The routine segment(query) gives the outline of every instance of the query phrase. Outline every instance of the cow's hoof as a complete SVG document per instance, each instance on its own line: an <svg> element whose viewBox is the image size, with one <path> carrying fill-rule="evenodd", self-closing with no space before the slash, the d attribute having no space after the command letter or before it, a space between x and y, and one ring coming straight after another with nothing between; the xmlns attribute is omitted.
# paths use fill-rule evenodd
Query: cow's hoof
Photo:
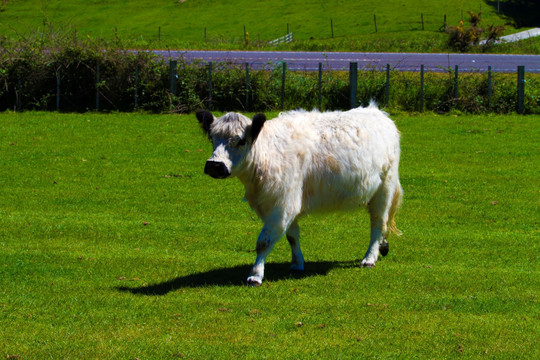
<svg viewBox="0 0 540 360"><path fill-rule="evenodd" d="M375 267L375 263L374 263L367 261L364 260L362 261L360 266L362 267L369 268L373 268Z"/></svg>
<svg viewBox="0 0 540 360"><path fill-rule="evenodd" d="M383 257L387 255L389 251L389 244L386 240L380 245L379 250L380 253Z"/></svg>
<svg viewBox="0 0 540 360"><path fill-rule="evenodd" d="M304 266L302 265L295 264L291 264L290 268L290 272L293 274L297 275L298 274L303 274L304 272Z"/></svg>
<svg viewBox="0 0 540 360"><path fill-rule="evenodd" d="M262 285L262 280L254 276L249 276L247 280L247 285L253 287L258 287Z"/></svg>

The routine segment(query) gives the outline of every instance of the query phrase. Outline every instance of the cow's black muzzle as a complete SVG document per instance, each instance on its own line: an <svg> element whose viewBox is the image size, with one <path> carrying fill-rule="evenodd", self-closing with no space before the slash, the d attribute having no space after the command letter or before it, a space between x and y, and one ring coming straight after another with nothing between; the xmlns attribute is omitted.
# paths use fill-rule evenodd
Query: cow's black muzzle
<svg viewBox="0 0 540 360"><path fill-rule="evenodd" d="M205 165L204 172L206 174L214 178L221 179L226 178L230 176L230 172L226 165L225 164L221 162L211 161L207 161Z"/></svg>

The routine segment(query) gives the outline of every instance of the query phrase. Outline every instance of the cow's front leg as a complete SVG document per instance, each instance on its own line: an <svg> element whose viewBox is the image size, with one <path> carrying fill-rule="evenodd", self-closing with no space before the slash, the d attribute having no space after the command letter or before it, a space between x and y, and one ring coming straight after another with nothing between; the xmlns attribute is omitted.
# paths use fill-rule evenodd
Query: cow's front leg
<svg viewBox="0 0 540 360"><path fill-rule="evenodd" d="M292 254L290 270L293 272L299 273L304 271L304 258L300 246L300 230L296 219L291 225L287 231L286 236L291 248L291 254Z"/></svg>
<svg viewBox="0 0 540 360"><path fill-rule="evenodd" d="M248 285L255 286L261 286L264 276L264 267L266 258L273 248L275 244L284 234L291 222L290 217L284 215L280 212L275 212L274 215L269 217L266 221L258 238L256 246L257 257L255 263L247 280Z"/></svg>
<svg viewBox="0 0 540 360"><path fill-rule="evenodd" d="M381 221L374 224L372 223L370 240L370 244L368 249L361 263L361 267L374 267L377 261L380 249L380 245L384 241L384 234Z"/></svg>

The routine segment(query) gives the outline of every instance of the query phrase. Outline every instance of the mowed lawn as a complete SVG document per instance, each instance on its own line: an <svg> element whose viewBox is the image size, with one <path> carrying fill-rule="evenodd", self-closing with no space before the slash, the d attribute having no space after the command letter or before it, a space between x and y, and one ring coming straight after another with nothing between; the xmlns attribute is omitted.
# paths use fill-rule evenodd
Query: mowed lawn
<svg viewBox="0 0 540 360"><path fill-rule="evenodd" d="M307 261L305 277L288 275L289 248L286 241L279 242L268 259L265 284L257 289L243 285L255 257L255 241L262 224L244 201L239 180L214 180L202 173L204 163L212 148L200 131L194 116L126 114L63 114L59 113L0 113L0 357L15 359L232 359L440 358L540 359L540 230L540 116L393 116L402 134L401 180L406 195L396 221L404 235L390 238L390 254L370 270L357 267L368 246L369 224L366 212L311 215L300 221L303 251Z"/></svg>

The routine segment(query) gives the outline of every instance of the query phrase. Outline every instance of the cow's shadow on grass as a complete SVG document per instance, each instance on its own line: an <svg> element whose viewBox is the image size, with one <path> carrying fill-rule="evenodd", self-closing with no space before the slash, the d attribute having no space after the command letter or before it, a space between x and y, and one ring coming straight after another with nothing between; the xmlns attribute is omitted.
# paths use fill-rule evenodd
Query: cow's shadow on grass
<svg viewBox="0 0 540 360"><path fill-rule="evenodd" d="M211 270L206 272L192 274L172 279L164 282L136 287L129 287L125 286L117 287L117 290L139 295L164 295L170 292L186 288L194 288L214 286L246 286L245 280L249 274L252 265L239 265L234 267ZM291 273L289 270L290 263L267 263L265 267L265 282L273 282L288 279L300 279L315 276L325 275L331 270L337 268L351 268L359 265L353 261L319 261L306 263L304 272L300 274Z"/></svg>

